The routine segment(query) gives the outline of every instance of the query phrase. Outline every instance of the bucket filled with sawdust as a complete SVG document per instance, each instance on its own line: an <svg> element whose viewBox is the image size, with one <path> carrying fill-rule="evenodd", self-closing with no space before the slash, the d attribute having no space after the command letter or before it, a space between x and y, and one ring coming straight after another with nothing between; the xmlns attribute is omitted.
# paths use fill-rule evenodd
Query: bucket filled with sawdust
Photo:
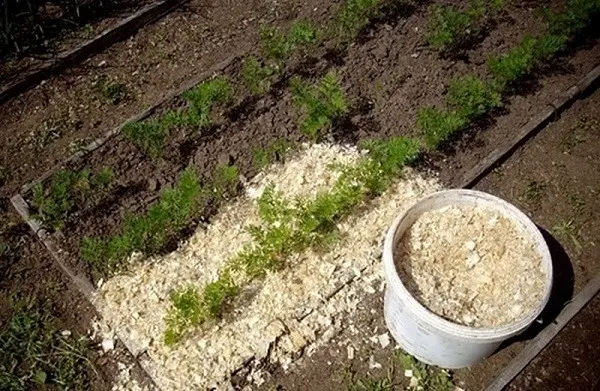
<svg viewBox="0 0 600 391"><path fill-rule="evenodd" d="M471 366L493 353L502 342L523 332L539 315L549 300L552 283L552 266L550 252L539 230L525 214L509 203L486 193L469 190L448 190L432 194L422 199L395 220L387 234L384 245L383 260L387 284L384 309L385 319L391 333L402 348L423 362L450 369Z"/></svg>

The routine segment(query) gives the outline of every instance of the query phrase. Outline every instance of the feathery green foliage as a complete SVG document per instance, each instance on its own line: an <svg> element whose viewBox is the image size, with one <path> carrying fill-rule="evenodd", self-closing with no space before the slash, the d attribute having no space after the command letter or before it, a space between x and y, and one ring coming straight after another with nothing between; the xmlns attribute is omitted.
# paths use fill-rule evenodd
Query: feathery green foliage
<svg viewBox="0 0 600 391"><path fill-rule="evenodd" d="M123 128L123 134L125 139L134 143L144 153L153 158L157 158L161 155L164 148L165 139L169 134L169 128L166 121L155 120L144 122L128 122Z"/></svg>
<svg viewBox="0 0 600 391"><path fill-rule="evenodd" d="M74 171L62 169L56 172L51 178L49 187L45 189L42 184L38 184L32 188L32 203L36 210L33 217L55 229L61 229L65 221L78 204L107 190L110 185L113 175L112 171L108 168L103 168L97 174L93 175L89 169L85 169L78 171Z"/></svg>
<svg viewBox="0 0 600 391"><path fill-rule="evenodd" d="M224 77L218 77L201 83L181 94L189 103L187 110L181 110L170 111L159 118L144 122L129 122L123 128L124 137L138 146L144 153L153 158L161 156L164 148L165 140L169 136L171 128L178 126L197 126L201 128L212 125L211 114L214 106L228 104L232 98L233 89L228 79Z"/></svg>
<svg viewBox="0 0 600 391"><path fill-rule="evenodd" d="M185 122L202 127L210 126L212 122L210 117L213 107L217 105L223 105L229 103L232 98L233 89L229 81L226 77L216 77L216 78L203 82L192 88L184 92L182 95L190 104Z"/></svg>
<svg viewBox="0 0 600 391"><path fill-rule="evenodd" d="M449 5L431 5L429 9L428 30L427 36L428 44L438 50L445 51L459 46L467 36L478 33L479 29L477 22L485 13L485 9L481 1L472 1L470 7L464 11L460 11L456 7Z"/></svg>
<svg viewBox="0 0 600 391"><path fill-rule="evenodd" d="M344 44L354 40L363 29L368 25L371 20L378 12L381 0L346 0L334 17L334 20L332 24L330 34L339 39Z"/></svg>
<svg viewBox="0 0 600 391"><path fill-rule="evenodd" d="M443 111L436 108L423 108L419 111L417 124L425 139L426 146L430 149L436 149L449 139L453 135L467 126L468 120L458 113Z"/></svg>
<svg viewBox="0 0 600 391"><path fill-rule="evenodd" d="M273 76L277 70L271 66L262 64L254 57L249 57L243 61L242 79L247 87L253 95L262 95L270 88Z"/></svg>
<svg viewBox="0 0 600 391"><path fill-rule="evenodd" d="M121 234L104 240L97 238L82 238L80 253L83 259L102 270L111 270L116 267L133 252L137 251L147 254L154 253L161 250L173 236L187 225L191 217L204 205L203 193L198 176L193 169L187 168L173 189L164 190L157 204L149 208L145 215L133 216L126 217Z"/></svg>
<svg viewBox="0 0 600 391"><path fill-rule="evenodd" d="M453 79L450 83L446 97L446 101L449 108L464 118L470 120L479 116L485 113L492 108L500 106L501 101L501 97L499 93L495 91L482 80L477 77L469 75Z"/></svg>
<svg viewBox="0 0 600 391"><path fill-rule="evenodd" d="M292 148L292 144L288 141L284 139L279 139L274 142L268 145L267 147L253 150L253 159L256 166L261 169L275 162L283 161L285 154Z"/></svg>
<svg viewBox="0 0 600 391"><path fill-rule="evenodd" d="M318 82L313 86L298 77L294 77L290 82L294 104L302 109L305 113L300 122L300 127L303 133L313 140L317 140L321 137L324 130L332 125L333 120L345 114L348 110L348 106L339 82L337 74L331 70Z"/></svg>
<svg viewBox="0 0 600 391"><path fill-rule="evenodd" d="M317 34L316 30L309 22L303 21L296 21L291 27L287 36L277 28L266 26L261 26L259 30L259 37L261 53L266 60L273 61L279 66L285 62L297 49L302 49L314 44L317 40Z"/></svg>

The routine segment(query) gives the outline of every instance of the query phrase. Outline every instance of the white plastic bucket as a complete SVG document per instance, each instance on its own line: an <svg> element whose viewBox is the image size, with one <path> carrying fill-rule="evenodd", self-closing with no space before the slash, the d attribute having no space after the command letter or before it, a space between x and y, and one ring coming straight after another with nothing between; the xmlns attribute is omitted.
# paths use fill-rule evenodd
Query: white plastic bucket
<svg viewBox="0 0 600 391"><path fill-rule="evenodd" d="M538 316L546 305L550 295L553 275L551 257L547 245L540 232L532 221L516 207L501 199L483 192L468 190L446 190L426 196L398 217L391 226L385 238L383 253L384 270L387 281L384 303L384 314L386 323L392 335L402 348L423 362L450 369L462 368L474 365L494 352L502 342L525 331ZM443 318L428 310L413 297L403 284L397 272L394 260L394 249L404 233L424 212L452 205L478 205L495 209L515 223L529 235L542 257L547 279L543 296L538 306L519 322L495 328L475 328L454 323Z"/></svg>

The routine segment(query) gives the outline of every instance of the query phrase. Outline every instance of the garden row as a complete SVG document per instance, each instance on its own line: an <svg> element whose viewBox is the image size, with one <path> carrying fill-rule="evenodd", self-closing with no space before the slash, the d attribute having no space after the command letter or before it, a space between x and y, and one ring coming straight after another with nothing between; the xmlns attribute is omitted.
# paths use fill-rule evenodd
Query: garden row
<svg viewBox="0 0 600 391"><path fill-rule="evenodd" d="M89 155L83 166L111 167L119 171L115 177L136 177L125 185L107 186L108 170L92 176L89 171L54 176L49 189L37 188L32 203L43 221L59 226L69 212L78 219L67 219L64 230L72 233L64 241L69 250L77 249L104 274L120 264L134 251L150 254L172 249L185 232L214 211L220 200L235 193L238 188L238 174L251 175L259 169L252 165L248 145L260 145L253 160L264 164L281 157L288 144L281 139L281 125L286 139L296 143L305 137L314 140L335 136L339 139L356 104L349 104L340 84L340 71L333 72L328 61L317 62L308 76L326 75L313 84L298 77L290 77L293 68L285 64L293 52L316 44L317 33L306 24L294 25L287 37L276 30L264 28L261 33L263 58L238 61L221 76L200 84L166 107L151 121L126 125L124 132ZM345 168L333 191L310 200L294 201L282 199L274 192L266 192L259 202L263 225L251 228L255 243L233 259L217 281L207 286L202 294L191 288L172 294L173 311L168 321L172 327L165 337L168 343L176 342L190 328L220 315L223 305L234 296L240 284L283 266L287 255L318 242L329 235L336 222L366 197L380 194L405 163L415 161L419 155L434 150L468 127L469 123L500 104L516 82L532 72L538 64L566 48L570 39L585 28L600 8L600 3L570 0L563 12L549 15L548 29L534 37L525 37L515 49L489 59L487 79L469 75L451 79L446 97L447 109L419 108L417 125L420 135L415 138L398 138L367 144L371 155L356 167ZM354 37L377 15L378 3L366 1L348 1L334 20L340 42L347 42L349 36ZM250 91L240 103L216 113L215 107L225 105L245 81ZM299 126L305 136L293 132L289 112L293 104L301 111ZM274 215L286 216L287 223L274 226ZM301 54L296 62L298 69L307 65L306 57ZM226 118L221 125L212 124L217 113ZM163 191L157 203L157 189L175 184L172 189ZM79 224L94 215L93 224ZM479 15L471 5L466 14ZM89 197L96 192L105 192L105 196ZM179 174L187 166L197 167L201 172L189 168ZM252 96L267 93L261 100Z"/></svg>

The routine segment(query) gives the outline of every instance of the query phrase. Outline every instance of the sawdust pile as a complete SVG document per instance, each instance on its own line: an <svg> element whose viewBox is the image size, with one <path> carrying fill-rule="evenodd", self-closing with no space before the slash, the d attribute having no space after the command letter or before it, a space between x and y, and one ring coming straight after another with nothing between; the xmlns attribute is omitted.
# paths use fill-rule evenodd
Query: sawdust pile
<svg viewBox="0 0 600 391"><path fill-rule="evenodd" d="M208 388L231 389L231 374L241 368L259 368L261 363L274 363L286 368L301 351L308 355L320 344L332 338L341 327L340 314L353 312L366 294L382 289L380 255L384 232L396 216L424 195L440 190L436 179L424 178L407 168L403 178L383 195L365 205L338 224L341 240L328 253L318 253L308 250L291 258L288 269L274 273L244 289L240 298L233 303L234 310L221 321L200 330L175 347L164 347L162 336L166 328L164 318L170 306L169 295L174 289L192 284L200 288L216 278L220 267L252 239L244 227L258 222L256 199L271 181L288 197L313 196L318 192L331 188L338 176L331 168L332 164L346 164L358 161L362 154L354 148L317 144L303 149L283 165L275 165L247 184L247 194L223 206L207 228L199 230L174 253L132 264L128 273L111 278L99 288L97 305L104 319L139 353L145 352L150 359L142 363L163 390L195 390ZM254 382L261 383L260 370L251 370L247 377Z"/></svg>
<svg viewBox="0 0 600 391"><path fill-rule="evenodd" d="M435 313L456 323L476 327L494 327L516 322L526 317L541 301L545 286L545 273L541 255L535 248L532 239L516 225L498 211L483 206L450 206L427 212L420 216L399 241L395 255L399 276L412 294L424 305Z"/></svg>

